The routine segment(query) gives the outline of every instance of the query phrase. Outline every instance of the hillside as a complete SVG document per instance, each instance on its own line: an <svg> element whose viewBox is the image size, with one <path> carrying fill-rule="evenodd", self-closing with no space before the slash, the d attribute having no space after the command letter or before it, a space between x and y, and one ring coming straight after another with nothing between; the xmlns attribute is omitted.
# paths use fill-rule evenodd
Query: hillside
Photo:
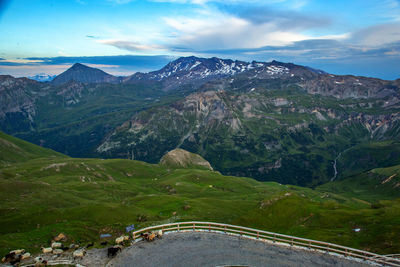
<svg viewBox="0 0 400 267"><path fill-rule="evenodd" d="M394 200L400 198L400 165L397 165L384 168L378 168L337 180L332 183L325 184L319 187L319 189L330 192L347 196L348 197L354 197L368 201L376 201L377 204L381 200Z"/></svg>
<svg viewBox="0 0 400 267"><path fill-rule="evenodd" d="M30 143L3 133L4 132L0 132L0 167L4 167L11 164L25 162L32 159L43 158L68 158L68 157L55 151L37 146Z"/></svg>
<svg viewBox="0 0 400 267"><path fill-rule="evenodd" d="M133 224L138 228L154 224L176 221L193 220L215 221L252 227L332 242L386 254L400 251L400 244L397 237L400 233L399 222L400 203L397 199L381 201L372 207L369 201L329 192L279 184L272 182L258 182L253 179L227 176L209 170L193 169L170 169L157 164L150 164L138 161L115 159L110 160L69 158L60 156L47 158L41 158L46 154L40 154L38 158L1 167L0 172L0 193L2 197L0 204L0 254L22 247L32 252L37 252L41 246L47 246L52 236L62 232L69 237L69 242L78 243L82 245L95 241L95 246L100 247L99 235L108 233L115 237L124 232L126 226ZM18 140L8 139L13 145L18 146ZM29 150L42 150L33 144ZM354 228L361 228L360 232L354 232ZM15 151L7 151L12 157Z"/></svg>

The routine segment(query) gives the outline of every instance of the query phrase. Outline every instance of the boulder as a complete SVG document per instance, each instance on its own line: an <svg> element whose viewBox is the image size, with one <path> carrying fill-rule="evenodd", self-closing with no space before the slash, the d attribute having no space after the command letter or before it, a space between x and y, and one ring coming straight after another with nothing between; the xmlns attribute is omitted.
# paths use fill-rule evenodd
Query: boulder
<svg viewBox="0 0 400 267"><path fill-rule="evenodd" d="M116 244L120 244L124 242L124 236L119 236L121 237L116 238L115 241Z"/></svg>
<svg viewBox="0 0 400 267"><path fill-rule="evenodd" d="M24 253L25 251L25 249L16 249L18 250L14 250L10 251L10 253L14 253L15 255L19 255Z"/></svg>
<svg viewBox="0 0 400 267"><path fill-rule="evenodd" d="M27 259L31 257L31 255L28 251L27 253L25 253L22 255L21 260L23 260Z"/></svg>
<svg viewBox="0 0 400 267"><path fill-rule="evenodd" d="M53 240L57 242L63 241L63 242L67 241L67 238L65 234L61 233L59 234L55 237L54 238Z"/></svg>
<svg viewBox="0 0 400 267"><path fill-rule="evenodd" d="M63 253L63 250L61 249L54 249L52 253L56 255L59 255Z"/></svg>
<svg viewBox="0 0 400 267"><path fill-rule="evenodd" d="M85 256L86 252L84 249L80 249L73 252L73 257L79 258L79 257L81 258Z"/></svg>
<svg viewBox="0 0 400 267"><path fill-rule="evenodd" d="M45 253L51 253L53 249L50 247L46 248L42 248L42 252Z"/></svg>
<svg viewBox="0 0 400 267"><path fill-rule="evenodd" d="M77 244L70 244L69 249L75 249L79 248L79 245Z"/></svg>
<svg viewBox="0 0 400 267"><path fill-rule="evenodd" d="M53 242L51 245L51 246L53 249L57 249L62 247L62 243L58 242Z"/></svg>

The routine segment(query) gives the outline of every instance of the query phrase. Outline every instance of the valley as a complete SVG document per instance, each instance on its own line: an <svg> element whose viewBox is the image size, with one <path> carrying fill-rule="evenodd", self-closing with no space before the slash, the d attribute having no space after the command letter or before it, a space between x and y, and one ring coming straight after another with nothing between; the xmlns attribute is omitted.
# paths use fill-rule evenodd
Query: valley
<svg viewBox="0 0 400 267"><path fill-rule="evenodd" d="M22 247L35 254L42 246L46 246L51 238L61 232L68 236L68 242L83 245L94 242L96 247L102 247L100 234L110 234L112 239L124 233L126 225L134 224L137 229L151 225L179 221L201 220L229 223L331 242L375 252L389 254L400 250L400 245L396 237L400 232L399 214L400 208L398 187L400 166L373 170L353 178L332 182L314 189L270 182L259 182L250 178L224 176L205 167L203 161L195 156L188 157L201 165L189 167L167 163L155 164L123 159L91 159L71 158L1 133L0 143L1 147L0 191L2 198L0 205L0 253L5 253L12 249ZM177 151L179 162L187 156L181 157Z"/></svg>

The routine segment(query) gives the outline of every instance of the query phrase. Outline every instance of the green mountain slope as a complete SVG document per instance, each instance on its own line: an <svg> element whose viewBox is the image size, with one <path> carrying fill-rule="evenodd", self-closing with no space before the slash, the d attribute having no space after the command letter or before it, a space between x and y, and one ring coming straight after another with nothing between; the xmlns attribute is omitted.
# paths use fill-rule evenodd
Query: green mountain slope
<svg viewBox="0 0 400 267"><path fill-rule="evenodd" d="M41 158L67 158L67 156L49 149L43 148L17 138L13 137L2 132L0 132L0 167L6 166L14 163L18 163L27 161L32 159Z"/></svg>
<svg viewBox="0 0 400 267"><path fill-rule="evenodd" d="M0 194L2 198L0 205L0 253L5 253L11 249L24 248L32 252L37 252L41 246L47 246L52 237L61 232L67 234L69 241L83 245L93 241L100 247L100 234L110 233L114 238L124 232L126 226L132 224L138 227L175 221L194 220L214 221L241 225L327 241L382 253L391 253L400 251L400 243L397 238L400 233L400 203L398 199L382 201L380 206L371 206L369 201L321 190L315 190L294 186L287 186L272 182L261 182L248 178L225 176L215 171L196 169L171 169L161 165L121 159L81 159L64 157L50 153L48 158L43 158L41 152L38 158L0 167ZM26 151L36 150L43 151L32 144ZM354 228L360 228L361 232L354 232ZM16 139L9 139L10 143ZM10 155L15 153L9 150Z"/></svg>
<svg viewBox="0 0 400 267"><path fill-rule="evenodd" d="M390 166L391 167L373 169L369 171L339 179L333 182L322 185L318 189L338 194L344 195L348 197L354 197L379 204L379 200L392 200L400 198L400 165Z"/></svg>

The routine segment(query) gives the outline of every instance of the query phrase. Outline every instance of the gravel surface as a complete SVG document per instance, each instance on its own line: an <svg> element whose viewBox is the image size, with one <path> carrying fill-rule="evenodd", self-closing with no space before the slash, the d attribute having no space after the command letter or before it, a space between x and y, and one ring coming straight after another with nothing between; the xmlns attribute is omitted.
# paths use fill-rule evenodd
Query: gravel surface
<svg viewBox="0 0 400 267"><path fill-rule="evenodd" d="M281 246L245 238L215 233L200 232L188 232L186 233L171 233L164 235L163 239L157 239L152 242L141 241L125 249L107 264L108 267L139 266L310 266L344 266L348 267L371 266L365 263L345 259L341 257L289 247Z"/></svg>

